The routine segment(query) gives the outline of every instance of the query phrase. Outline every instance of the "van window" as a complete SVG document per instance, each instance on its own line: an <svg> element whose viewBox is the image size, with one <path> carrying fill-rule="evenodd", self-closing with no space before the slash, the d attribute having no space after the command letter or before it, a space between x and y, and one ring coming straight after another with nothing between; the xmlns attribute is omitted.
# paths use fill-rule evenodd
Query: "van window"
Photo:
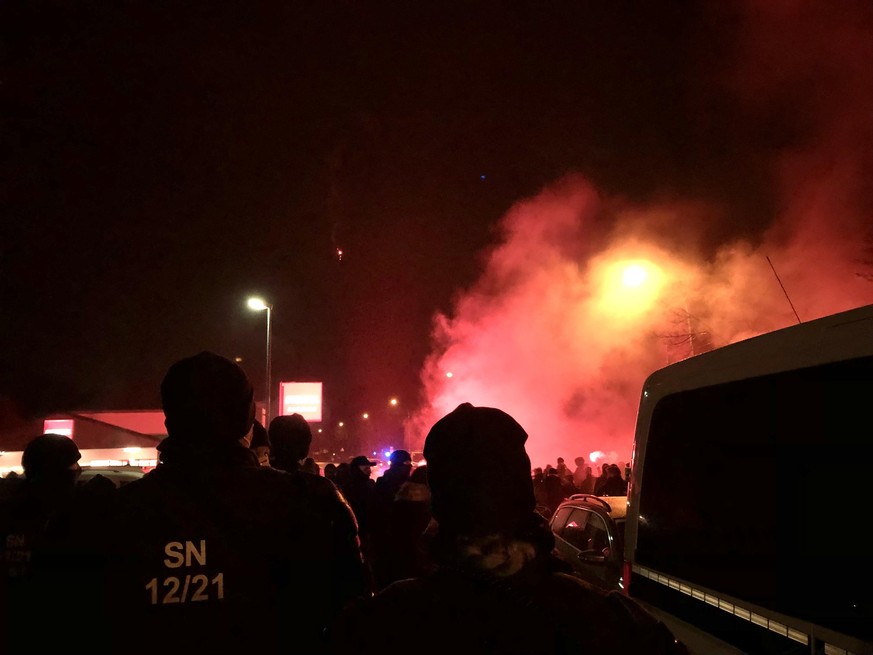
<svg viewBox="0 0 873 655"><path fill-rule="evenodd" d="M776 611L806 619L864 639L873 639L873 541L864 537L870 510L873 454L873 358L868 357L686 391L664 397L654 409L648 435L640 499L640 518L636 557L640 564Z"/></svg>

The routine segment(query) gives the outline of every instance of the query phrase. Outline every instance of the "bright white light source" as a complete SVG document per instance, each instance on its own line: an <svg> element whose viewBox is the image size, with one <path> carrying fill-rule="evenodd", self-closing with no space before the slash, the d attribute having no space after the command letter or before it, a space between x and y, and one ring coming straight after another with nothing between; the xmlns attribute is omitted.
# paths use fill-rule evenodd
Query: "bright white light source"
<svg viewBox="0 0 873 655"><path fill-rule="evenodd" d="M639 317L649 311L659 298L667 281L666 273L654 262L644 259L621 259L606 262L596 270L596 274L600 281L599 305L602 310L616 318L629 319Z"/></svg>
<svg viewBox="0 0 873 655"><path fill-rule="evenodd" d="M623 284L629 287L637 287L644 283L649 274L647 272L642 266L634 264L625 269L622 276Z"/></svg>
<svg viewBox="0 0 873 655"><path fill-rule="evenodd" d="M267 310L268 306L263 299L256 297L252 297L247 300L247 306L251 309L256 311L260 311Z"/></svg>

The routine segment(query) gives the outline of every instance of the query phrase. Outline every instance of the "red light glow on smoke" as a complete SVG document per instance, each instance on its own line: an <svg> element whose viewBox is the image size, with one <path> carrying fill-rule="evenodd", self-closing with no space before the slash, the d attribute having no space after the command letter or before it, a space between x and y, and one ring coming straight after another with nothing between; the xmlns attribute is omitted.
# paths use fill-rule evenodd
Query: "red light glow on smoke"
<svg viewBox="0 0 873 655"><path fill-rule="evenodd" d="M677 229L672 240L645 233L649 220L662 225L666 216L681 225L694 216L695 207L681 206L614 210L586 181L575 177L564 180L537 197L520 203L504 218L504 241L490 254L483 278L458 299L453 316L437 315L433 337L435 347L422 372L430 404L413 417L407 429L418 449L433 422L463 402L501 408L514 416L529 433L527 448L534 466L553 464L559 455L569 462L581 455L590 463L630 461L637 403L645 377L658 368L704 350L795 323L793 313L765 258L769 255L804 320L873 302L873 284L859 275L860 245L840 240L840 230L819 241L819 253L803 248L803 259L797 260L797 240L766 239L757 246L744 242L729 243L707 259ZM597 230L593 219L611 211L617 220L598 252L586 255L584 244ZM812 274L804 261L828 262ZM841 259L831 256L834 250L845 253ZM796 235L803 238L803 223Z"/></svg>
<svg viewBox="0 0 873 655"><path fill-rule="evenodd" d="M558 456L570 463L579 455L592 463L630 461L637 406L644 378L656 369L682 358L797 322L780 280L803 321L873 302L873 232L869 213L873 203L873 135L868 126L873 110L873 40L869 29L872 10L858 2L853 11L831 12L824 5L749 3L744 29L738 34L733 69L721 72L723 85L752 117L769 117L791 98L792 119L803 122L804 138L782 148L761 147L774 181L771 222L717 245L703 243L719 224L732 224L726 208L672 191L668 198L637 205L603 193L581 176L570 175L513 207L502 219L500 240L486 256L480 279L458 297L451 313L435 316L432 353L421 372L428 402L406 424L409 447L419 449L432 422L464 402L501 408L516 418L529 434L527 446L533 466L554 465Z"/></svg>

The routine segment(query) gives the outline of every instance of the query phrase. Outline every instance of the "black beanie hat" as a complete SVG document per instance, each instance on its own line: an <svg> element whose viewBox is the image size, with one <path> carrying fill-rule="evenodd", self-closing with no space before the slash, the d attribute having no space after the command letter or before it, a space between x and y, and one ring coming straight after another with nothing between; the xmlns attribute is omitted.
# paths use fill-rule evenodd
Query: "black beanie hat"
<svg viewBox="0 0 873 655"><path fill-rule="evenodd" d="M394 451L390 453L389 459L391 466L395 466L407 464L411 465L412 461L411 455L408 451L400 449Z"/></svg>
<svg viewBox="0 0 873 655"><path fill-rule="evenodd" d="M206 351L178 361L171 366L161 383L161 397L168 437L184 441L215 442L232 442L245 436L251 428L254 420L253 388L244 371L235 363L214 353Z"/></svg>
<svg viewBox="0 0 873 655"><path fill-rule="evenodd" d="M530 462L524 446L527 436L525 430L510 416L497 408L475 407L469 403L463 403L433 426L425 439L424 456L427 462L427 475L432 494L432 514L439 524L441 532L457 535L480 536L499 533L511 535L529 522L535 508Z"/></svg>
<svg viewBox="0 0 873 655"><path fill-rule="evenodd" d="M81 458L81 454L75 442L67 436L51 433L47 433L36 437L27 444L23 452L21 461L26 477L32 478L47 475L56 475L67 470Z"/></svg>
<svg viewBox="0 0 873 655"><path fill-rule="evenodd" d="M270 423L268 432L271 445L274 452L288 455L295 460L303 460L308 454L312 439L312 433L309 424L300 413L275 417Z"/></svg>

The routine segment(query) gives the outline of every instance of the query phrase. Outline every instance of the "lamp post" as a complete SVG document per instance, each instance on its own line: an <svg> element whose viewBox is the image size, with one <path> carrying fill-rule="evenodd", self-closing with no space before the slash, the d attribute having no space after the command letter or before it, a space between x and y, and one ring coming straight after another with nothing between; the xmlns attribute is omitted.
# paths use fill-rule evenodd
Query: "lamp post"
<svg viewBox="0 0 873 655"><path fill-rule="evenodd" d="M271 365L272 353L271 334L272 330L271 317L272 305L267 303L263 299L256 297L252 297L247 300L247 306L254 311L266 311L266 376L265 380L266 390L266 412L265 427L268 427L271 419Z"/></svg>

